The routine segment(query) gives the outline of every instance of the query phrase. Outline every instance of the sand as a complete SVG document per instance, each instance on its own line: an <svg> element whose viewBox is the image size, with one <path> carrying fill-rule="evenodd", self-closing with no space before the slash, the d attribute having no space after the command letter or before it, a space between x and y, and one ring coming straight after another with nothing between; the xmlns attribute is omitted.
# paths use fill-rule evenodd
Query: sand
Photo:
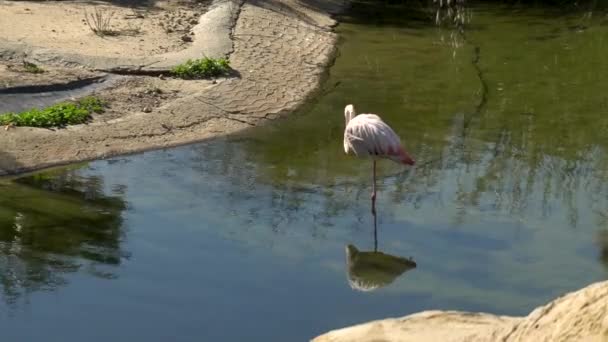
<svg viewBox="0 0 608 342"><path fill-rule="evenodd" d="M0 36L10 42L24 43L30 46L50 49L60 53L77 53L89 56L100 56L111 57L127 55L133 57L146 56L185 49L192 42L186 41L181 37L191 35L191 28L197 24L201 13L205 13L208 3L189 2L171 0L157 3L151 6L137 7L119 6L101 2L55 1L42 2L0 1ZM87 17L92 27L96 27L93 18L96 14L109 19L108 35L101 36L94 33L86 21Z"/></svg>
<svg viewBox="0 0 608 342"><path fill-rule="evenodd" d="M54 82L50 75L66 68L88 72L113 72L131 74L107 89L94 92L98 96L109 101L108 112L95 116L90 123L54 130L23 127L18 127L0 131L0 174L11 174L75 162L190 143L233 133L260 125L295 110L317 91L335 55L337 36L332 30L336 23L328 13L342 9L343 1L305 2L286 0L279 3L273 0L242 1L216 0L199 19L199 23L192 28L194 40L190 46L178 51L140 57L126 54L118 57L86 55L102 49L93 47L88 50L66 50L49 46L37 47L33 37L31 43L15 42L15 38L0 32L0 65L18 64L25 60L38 64L50 72L37 75L39 83ZM185 81L167 77L131 75L142 71L164 71L192 56L228 56L234 71L232 75L214 80ZM0 7L30 8L32 4L42 5L38 10L59 4L23 2L15 1L8 4L0 1ZM67 21L55 31L68 32L72 21ZM115 39L127 42L133 38L119 35ZM6 74L1 74L0 85L7 80ZM74 3L68 2L66 7L73 10ZM67 10L60 5L54 11ZM81 33L89 37L94 38L90 32ZM73 20L79 17L75 14L71 14ZM73 77L82 77L75 71ZM152 46L143 49L153 50Z"/></svg>

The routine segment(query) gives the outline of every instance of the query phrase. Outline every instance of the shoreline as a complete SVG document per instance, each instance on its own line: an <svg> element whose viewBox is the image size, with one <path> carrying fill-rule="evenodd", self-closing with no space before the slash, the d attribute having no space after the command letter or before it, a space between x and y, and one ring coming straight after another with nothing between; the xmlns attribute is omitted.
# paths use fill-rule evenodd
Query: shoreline
<svg viewBox="0 0 608 342"><path fill-rule="evenodd" d="M493 315L488 313L432 310L419 312L399 318L390 318L377 320L330 331L311 340L311 342L376 342L380 341L387 342L417 341L424 342L464 342L468 341L485 342L501 341L506 342L529 342L544 341L561 342L578 341L595 342L608 341L608 280L591 284L579 290L564 294L551 301L532 310L527 316L521 317Z"/></svg>
<svg viewBox="0 0 608 342"><path fill-rule="evenodd" d="M273 2L220 0L201 16L198 27L193 28L196 38L192 46L205 51L214 51L217 56L228 55L233 69L239 72L238 76L215 80L187 81L177 80L171 81L180 89L187 89L179 97L165 101L151 112L135 110L107 120L94 120L90 123L54 130L25 127L15 127L0 133L0 176L14 175L68 164L190 144L226 135L257 126L296 110L319 92L336 56L338 37L333 29L338 23L331 16L344 10L344 2L330 1L325 3L323 8L307 6L293 0L283 2L277 7ZM42 49L43 53L30 50L29 58L44 65L70 66L76 62L59 53ZM182 61L185 55L192 57L194 49L190 48L172 53L181 57L162 61L164 65L149 66L157 71ZM212 26L219 27L223 33L213 39L197 41L205 29ZM82 65L98 72L109 67L106 62L95 65L100 59L92 58ZM119 62L113 68L124 70L142 70L141 64L128 66ZM158 78L148 77L145 82L163 83ZM0 56L7 56L5 45L0 52Z"/></svg>

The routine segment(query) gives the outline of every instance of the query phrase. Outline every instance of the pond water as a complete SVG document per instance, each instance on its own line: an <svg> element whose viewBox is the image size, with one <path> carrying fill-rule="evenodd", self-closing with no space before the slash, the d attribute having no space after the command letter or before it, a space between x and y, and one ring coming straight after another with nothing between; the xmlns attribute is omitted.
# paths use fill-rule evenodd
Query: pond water
<svg viewBox="0 0 608 342"><path fill-rule="evenodd" d="M476 7L467 9L468 21L463 30L433 25L433 13L391 10L392 16L372 12L366 25L353 15L337 28L342 37L340 55L332 69L323 94L303 109L275 123L236 136L190 146L98 161L0 182L0 328L6 341L305 341L327 330L375 319L404 315L426 309L480 310L519 316L563 293L608 277L608 92L608 44L608 21L597 13L554 14L545 9ZM370 212L371 162L343 155L343 107L353 102L360 112L378 112L403 138L405 146L419 161L413 169L387 161L380 163L377 224L377 254L367 253L374 250L373 217ZM361 292L350 287L345 247L351 244L374 259L351 277L367 278L377 289ZM411 256L418 267L401 267Z"/></svg>

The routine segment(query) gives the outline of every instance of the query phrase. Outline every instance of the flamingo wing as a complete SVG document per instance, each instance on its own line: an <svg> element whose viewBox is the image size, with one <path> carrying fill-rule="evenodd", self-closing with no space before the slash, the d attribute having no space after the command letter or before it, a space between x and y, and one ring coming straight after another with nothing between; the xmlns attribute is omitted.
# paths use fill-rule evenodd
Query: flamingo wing
<svg viewBox="0 0 608 342"><path fill-rule="evenodd" d="M353 153L359 157L386 158L402 163L413 165L414 161L403 148L399 137L379 116L372 114L360 114L349 121L344 134L344 145L346 153Z"/></svg>

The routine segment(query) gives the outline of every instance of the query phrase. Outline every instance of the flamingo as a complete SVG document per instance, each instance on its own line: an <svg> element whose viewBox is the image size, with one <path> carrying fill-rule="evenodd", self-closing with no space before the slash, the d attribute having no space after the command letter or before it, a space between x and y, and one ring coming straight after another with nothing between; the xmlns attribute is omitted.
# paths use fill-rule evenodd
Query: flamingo
<svg viewBox="0 0 608 342"><path fill-rule="evenodd" d="M356 115L354 105L350 104L345 107L344 113L345 117L344 146L344 150L347 155L352 154L359 158L371 158L373 162L373 174L372 193L371 197L372 203L372 213L375 214L376 187L376 162L380 159L389 159L401 164L410 165L414 165L415 161L402 146L399 136L378 115L372 114L364 114Z"/></svg>

